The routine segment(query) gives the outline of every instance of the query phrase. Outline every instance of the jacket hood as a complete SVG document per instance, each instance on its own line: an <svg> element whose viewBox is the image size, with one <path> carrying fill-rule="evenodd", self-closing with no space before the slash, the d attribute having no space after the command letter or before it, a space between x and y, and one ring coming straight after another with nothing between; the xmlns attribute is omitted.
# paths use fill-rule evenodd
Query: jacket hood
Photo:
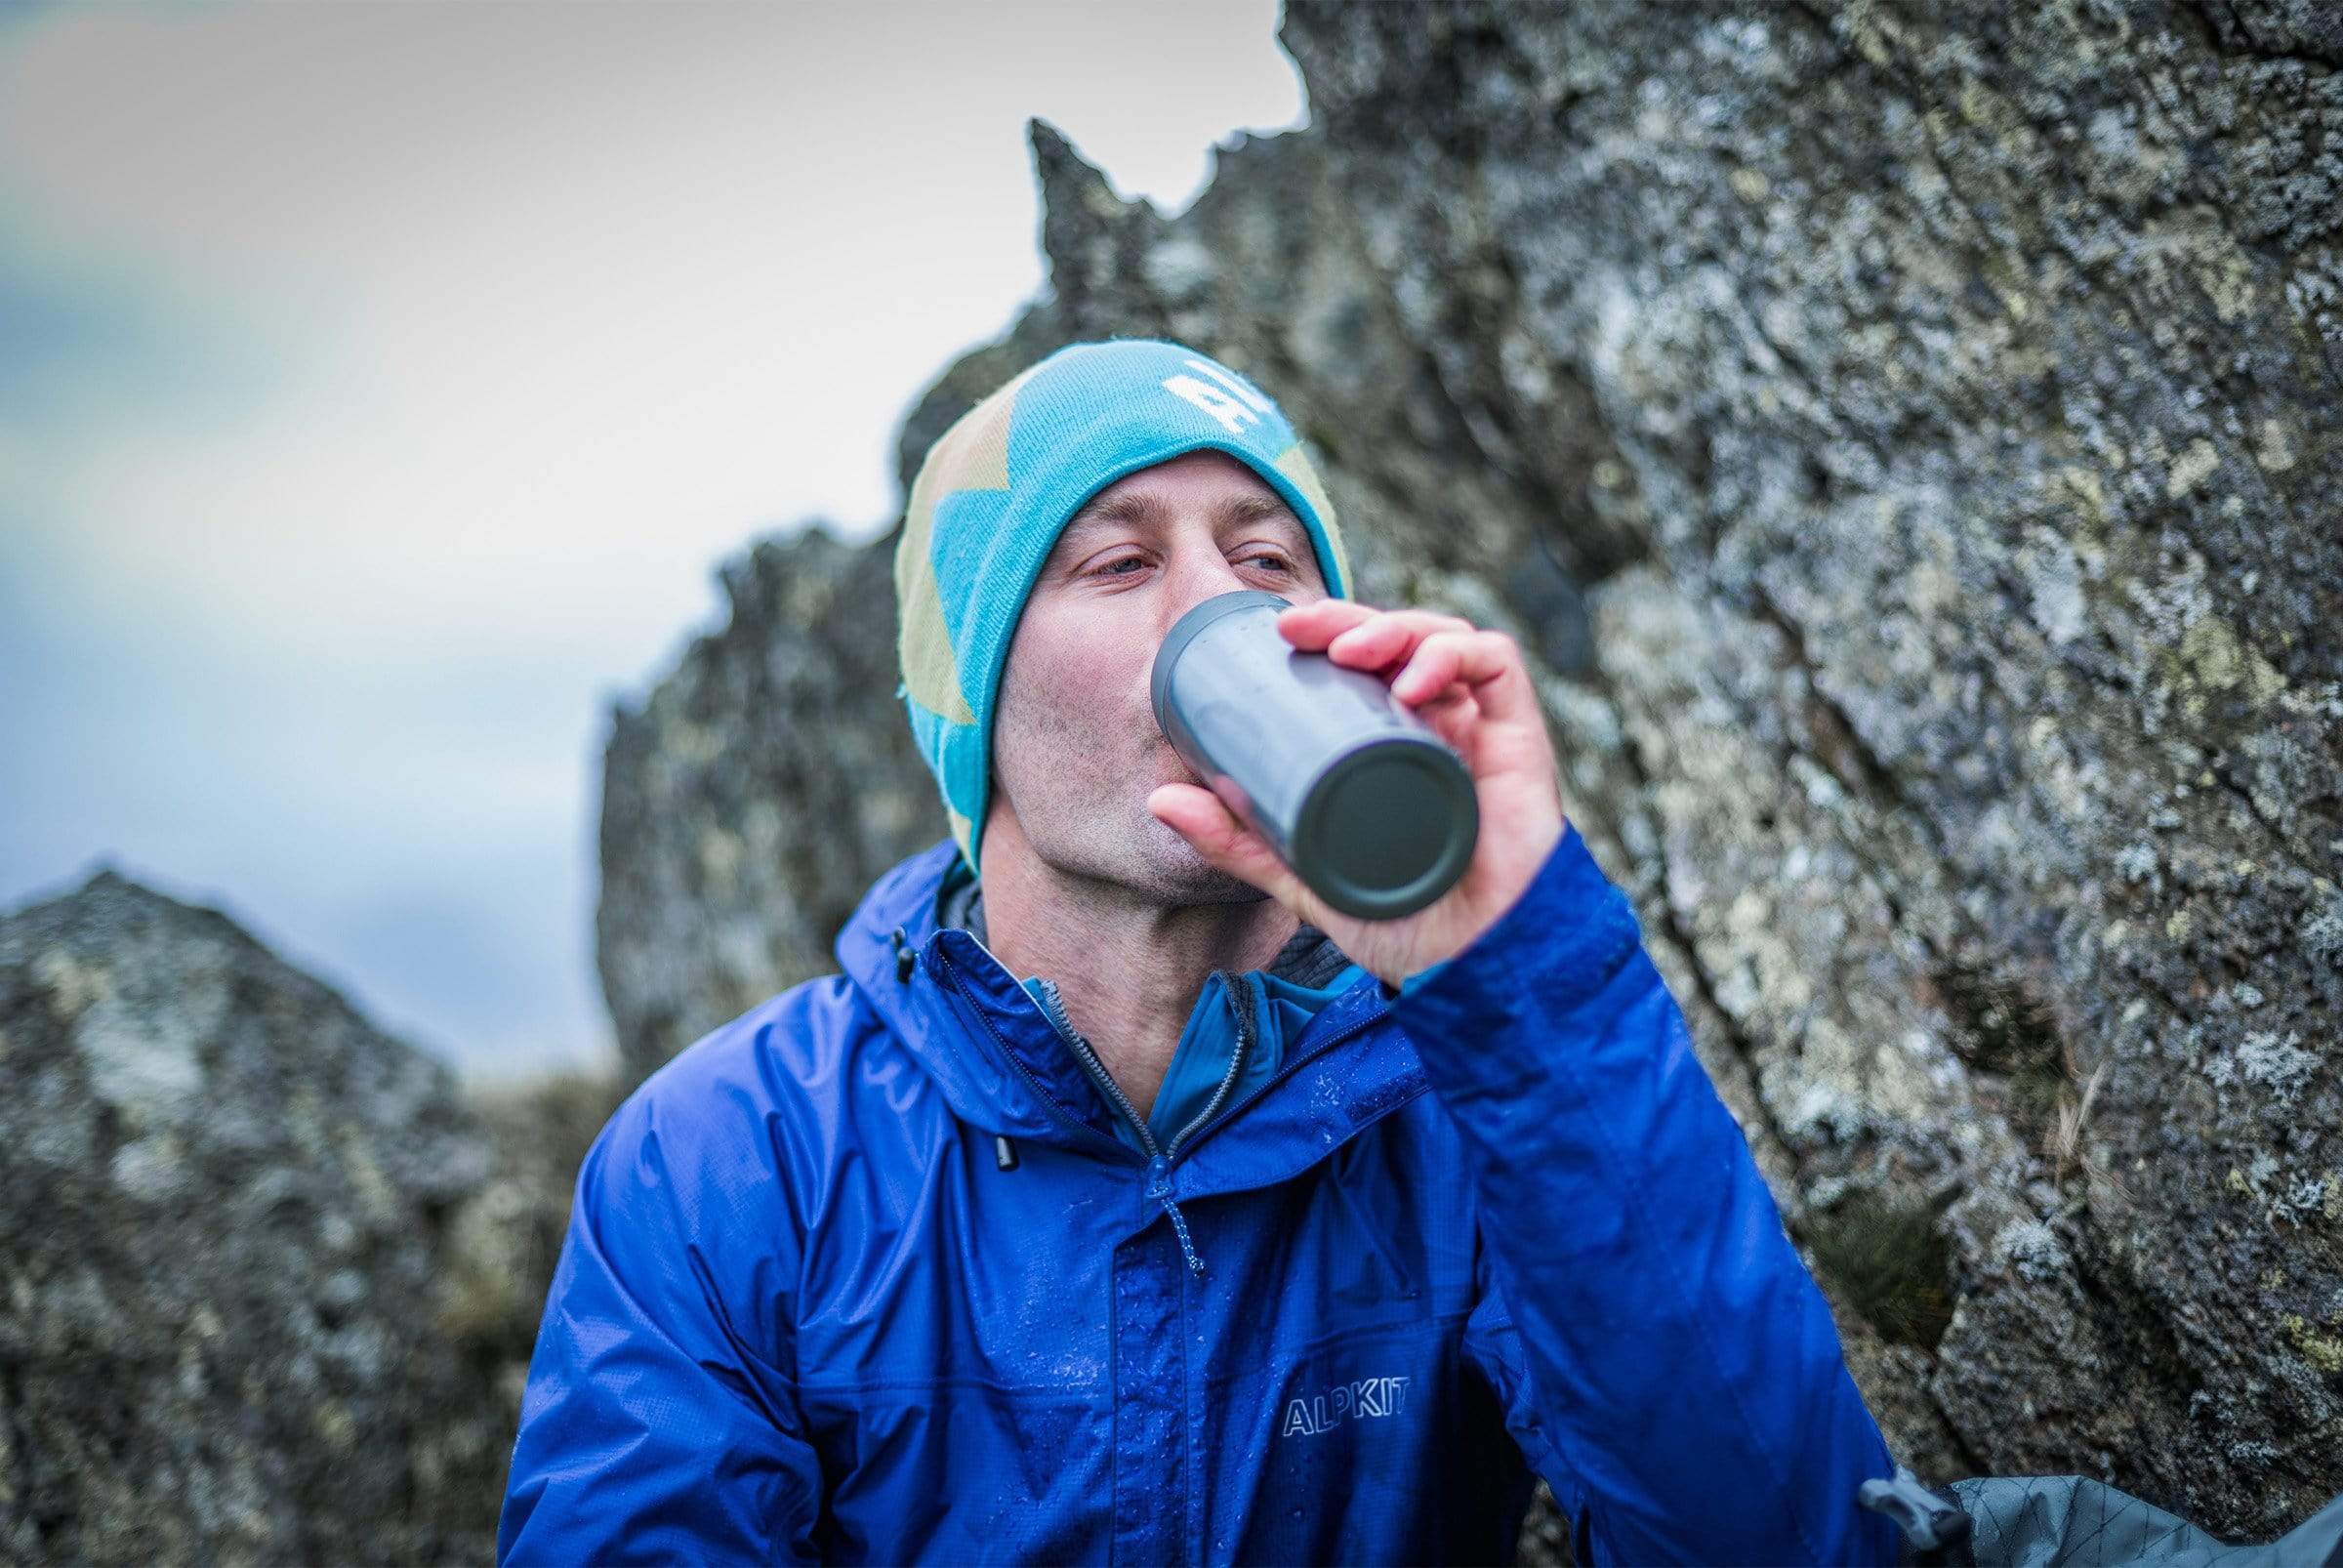
<svg viewBox="0 0 2343 1568"><path fill-rule="evenodd" d="M1113 1133L1112 1113L1016 979L966 929L939 928L938 894L959 847L947 839L902 862L879 878L840 933L835 950L843 972L937 1083L959 1120L989 1133L1073 1147L1122 1160L1131 1158Z"/></svg>

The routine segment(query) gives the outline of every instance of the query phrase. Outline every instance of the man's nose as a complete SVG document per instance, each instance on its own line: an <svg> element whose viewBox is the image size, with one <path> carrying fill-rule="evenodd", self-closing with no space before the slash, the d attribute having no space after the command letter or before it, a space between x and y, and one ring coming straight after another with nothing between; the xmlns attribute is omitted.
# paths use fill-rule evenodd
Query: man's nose
<svg viewBox="0 0 2343 1568"><path fill-rule="evenodd" d="M1175 553L1168 563L1166 593L1161 597L1162 631L1168 631L1188 609L1208 598L1252 587L1216 547Z"/></svg>

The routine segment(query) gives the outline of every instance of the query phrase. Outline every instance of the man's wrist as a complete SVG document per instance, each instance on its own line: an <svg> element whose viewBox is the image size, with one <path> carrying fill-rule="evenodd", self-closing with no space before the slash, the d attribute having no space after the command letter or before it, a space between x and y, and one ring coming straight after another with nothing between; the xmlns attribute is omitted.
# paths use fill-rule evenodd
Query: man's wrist
<svg viewBox="0 0 2343 1568"><path fill-rule="evenodd" d="M1397 987L1384 983L1383 998L1397 1005L1430 992L1424 1000L1453 999L1463 993L1534 983L1546 990L1596 990L1641 943L1641 934L1631 905L1601 870L1574 824L1568 825L1520 896L1501 916L1457 953L1408 977Z"/></svg>

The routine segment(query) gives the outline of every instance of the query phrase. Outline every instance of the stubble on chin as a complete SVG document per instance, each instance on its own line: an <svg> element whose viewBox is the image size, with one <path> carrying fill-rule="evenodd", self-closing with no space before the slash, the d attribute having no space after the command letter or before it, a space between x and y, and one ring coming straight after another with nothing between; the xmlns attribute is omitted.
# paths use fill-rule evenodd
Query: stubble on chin
<svg viewBox="0 0 2343 1568"><path fill-rule="evenodd" d="M1061 816L1046 841L1058 847L1055 854L1043 847L1043 837L1027 831L1045 862L1084 880L1110 885L1147 902L1172 907L1258 901L1267 894L1213 866L1180 834L1146 811L1142 798L1130 814L1103 806Z"/></svg>
<svg viewBox="0 0 2343 1568"><path fill-rule="evenodd" d="M1146 862L1150 875L1146 890L1171 905L1231 904L1256 901L1267 896L1263 891L1214 867L1179 834L1142 809L1147 829L1139 836L1137 852Z"/></svg>

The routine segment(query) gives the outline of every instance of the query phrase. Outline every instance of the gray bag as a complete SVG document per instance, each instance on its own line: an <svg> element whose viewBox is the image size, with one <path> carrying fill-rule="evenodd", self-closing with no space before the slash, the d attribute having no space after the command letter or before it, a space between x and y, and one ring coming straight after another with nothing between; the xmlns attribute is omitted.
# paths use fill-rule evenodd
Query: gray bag
<svg viewBox="0 0 2343 1568"><path fill-rule="evenodd" d="M1974 1564L1992 1568L2343 1568L2343 1496L2280 1539L2267 1544L2226 1544L2181 1519L2098 1481L2077 1476L1990 1477L1956 1482L1943 1492L1930 1492L1900 1467L1894 1482L1867 1482L1859 1498L1865 1506L1888 1513L1906 1531L1906 1561L1916 1564Z"/></svg>

